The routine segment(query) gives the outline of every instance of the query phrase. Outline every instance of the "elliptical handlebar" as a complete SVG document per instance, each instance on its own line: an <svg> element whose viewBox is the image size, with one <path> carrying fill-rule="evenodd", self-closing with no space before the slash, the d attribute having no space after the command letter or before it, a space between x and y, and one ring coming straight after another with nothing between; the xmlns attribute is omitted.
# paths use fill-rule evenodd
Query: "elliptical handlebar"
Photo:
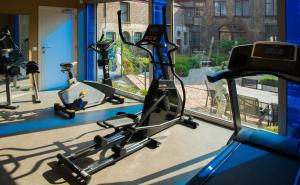
<svg viewBox="0 0 300 185"><path fill-rule="evenodd" d="M101 42L104 38L104 34L102 34L100 40L97 42Z"/></svg>
<svg viewBox="0 0 300 185"><path fill-rule="evenodd" d="M90 50L94 51L98 53L101 53L103 49L104 50L105 50L109 49L114 42L113 40L104 40L104 34L102 34L100 40L95 43L91 44L88 46L88 50ZM101 49L98 49L99 48Z"/></svg>
<svg viewBox="0 0 300 185"><path fill-rule="evenodd" d="M181 116L185 115L184 114L185 105L186 101L186 92L184 86L184 84L182 80L176 73L174 67L174 63L172 59L171 53L175 52L179 47L178 45L170 41L168 37L167 28L168 24L167 26L166 8L167 7L163 7L162 9L163 19L164 35L165 41L174 48L169 49L167 53L169 63L171 67L171 71L174 76L180 83L180 84L182 91L183 95L182 102Z"/></svg>
<svg viewBox="0 0 300 185"><path fill-rule="evenodd" d="M118 22L119 34L121 38L122 42L125 42L123 43L130 45L135 46L137 45L131 42L127 41L126 42L125 36L124 38L122 27L121 14L121 10L120 10L117 12L118 16Z"/></svg>

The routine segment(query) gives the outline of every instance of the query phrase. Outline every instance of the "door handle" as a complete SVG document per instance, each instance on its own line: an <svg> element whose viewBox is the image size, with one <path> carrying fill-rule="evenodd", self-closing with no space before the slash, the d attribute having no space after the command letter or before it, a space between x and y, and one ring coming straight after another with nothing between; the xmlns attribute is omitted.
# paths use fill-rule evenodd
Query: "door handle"
<svg viewBox="0 0 300 185"><path fill-rule="evenodd" d="M43 51L45 49L51 48L52 47L46 46L42 46Z"/></svg>
<svg viewBox="0 0 300 185"><path fill-rule="evenodd" d="M42 46L41 49L42 49L42 53L45 54L46 49L52 48L48 46Z"/></svg>

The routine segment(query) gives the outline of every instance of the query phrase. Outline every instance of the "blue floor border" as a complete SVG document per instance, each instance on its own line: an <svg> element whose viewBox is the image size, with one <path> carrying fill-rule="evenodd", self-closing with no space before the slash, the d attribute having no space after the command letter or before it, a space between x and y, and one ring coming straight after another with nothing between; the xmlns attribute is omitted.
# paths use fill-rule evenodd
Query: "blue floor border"
<svg viewBox="0 0 300 185"><path fill-rule="evenodd" d="M22 122L18 122L9 124L0 125L0 137L25 133L32 132L42 131L52 129L70 126L94 123L108 119L114 116L118 112L124 112L134 114L142 110L143 105L136 105L132 106L129 106L116 108L106 109L98 111L93 111L76 114L75 119L65 119L58 117L54 115L49 117Z"/></svg>

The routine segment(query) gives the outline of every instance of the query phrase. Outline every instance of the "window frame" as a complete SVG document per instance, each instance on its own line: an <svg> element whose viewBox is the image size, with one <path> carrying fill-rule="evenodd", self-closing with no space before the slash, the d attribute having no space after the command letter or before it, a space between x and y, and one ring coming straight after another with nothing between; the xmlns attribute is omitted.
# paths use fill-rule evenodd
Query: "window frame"
<svg viewBox="0 0 300 185"><path fill-rule="evenodd" d="M277 0L271 0L271 3L268 3L268 0L265 0L265 16L268 17L276 17L277 15L277 8L278 10L277 4ZM273 13L269 14L267 13L268 11L267 12L268 8L267 10L268 5L272 4L270 5L272 5L272 10L271 8L272 12Z"/></svg>
<svg viewBox="0 0 300 185"><path fill-rule="evenodd" d="M213 1L214 17L226 17L227 15L227 4L226 0L215 0ZM225 14L222 14L222 5L226 5L224 6L225 8ZM216 6L218 3L219 7L218 11L219 15L215 14L217 13L216 10Z"/></svg>
<svg viewBox="0 0 300 185"><path fill-rule="evenodd" d="M105 37L107 38L107 36L111 34L113 42L114 41L116 40L116 32L110 31L109 31L105 33Z"/></svg>
<svg viewBox="0 0 300 185"><path fill-rule="evenodd" d="M250 9L250 0L235 0L234 11L235 9L235 17L249 17L251 16ZM237 5L240 4L241 11L241 15L237 15ZM248 3L248 9L249 10L247 15L245 15L245 11L244 10L246 5L247 5L246 3Z"/></svg>
<svg viewBox="0 0 300 185"><path fill-rule="evenodd" d="M143 32L134 32L133 36L133 40L134 42L135 43L140 40L141 40L143 36ZM139 39L137 39L137 35L139 35Z"/></svg>
<svg viewBox="0 0 300 185"><path fill-rule="evenodd" d="M124 12L122 10L121 14L121 17L122 23L130 23L130 3L128 2L120 2L120 10L122 6L122 4L126 6L126 10L128 11ZM127 20L124 21L122 18L123 18L124 14L128 15L127 16Z"/></svg>

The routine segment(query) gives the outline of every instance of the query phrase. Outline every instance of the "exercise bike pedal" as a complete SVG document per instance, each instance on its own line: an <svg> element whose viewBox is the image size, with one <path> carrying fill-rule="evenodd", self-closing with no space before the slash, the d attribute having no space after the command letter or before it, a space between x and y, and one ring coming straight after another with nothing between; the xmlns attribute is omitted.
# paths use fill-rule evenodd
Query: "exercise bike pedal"
<svg viewBox="0 0 300 185"><path fill-rule="evenodd" d="M71 109L67 109L60 104L59 103L55 103L54 105L54 109L55 113L66 116L65 114L67 114L67 118L72 119L75 117L75 113L76 111Z"/></svg>

